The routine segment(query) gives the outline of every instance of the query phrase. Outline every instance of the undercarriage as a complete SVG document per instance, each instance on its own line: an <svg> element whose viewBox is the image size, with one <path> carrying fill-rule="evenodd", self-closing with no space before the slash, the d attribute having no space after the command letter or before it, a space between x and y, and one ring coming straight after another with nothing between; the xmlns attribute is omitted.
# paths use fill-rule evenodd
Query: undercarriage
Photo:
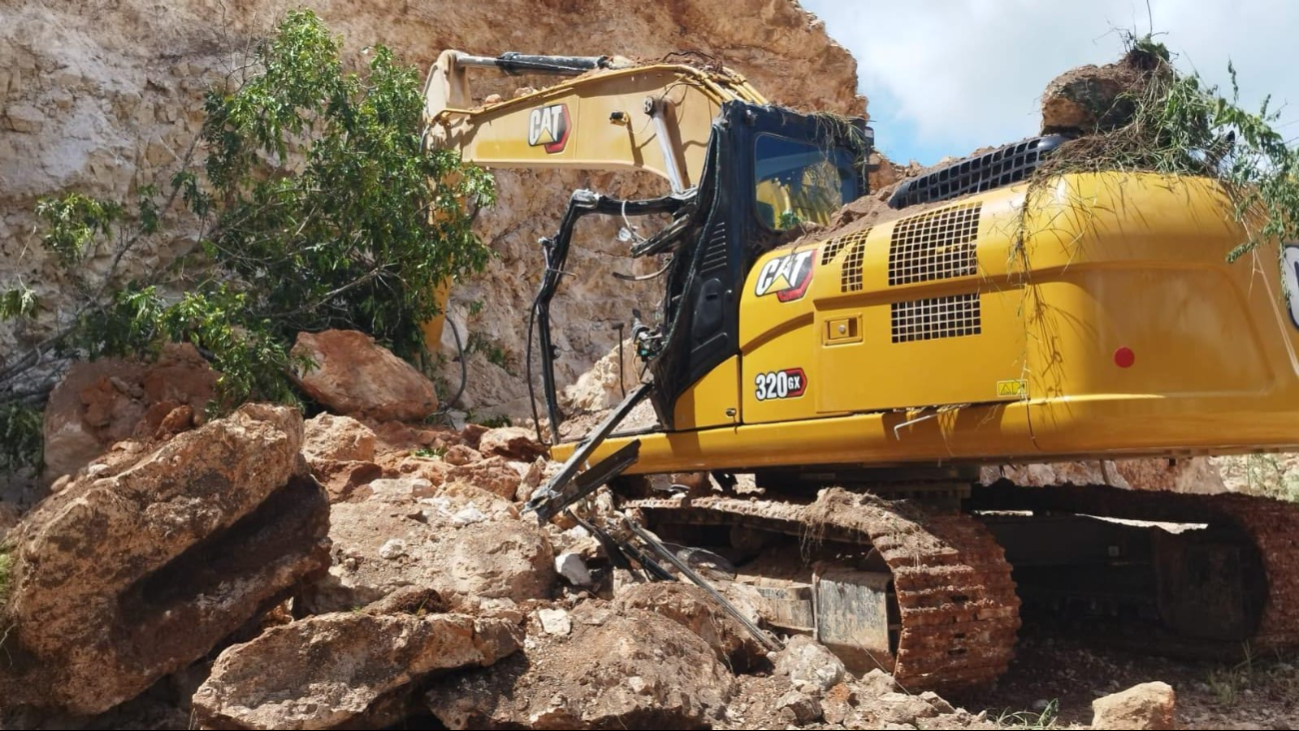
<svg viewBox="0 0 1299 731"><path fill-rule="evenodd" d="M759 475L759 487L699 489L667 499L646 488L651 482L633 478L615 487L624 508L668 542L705 550L724 566L712 575L725 592L750 596L767 626L784 634L809 634L836 652L854 671L884 667L906 688L946 690L990 684L1008 669L1021 621L1048 621L1096 639L1159 654L1229 659L1299 644L1299 506L1263 497L1239 495L1186 495L1095 486L1021 487L1007 483L985 486L946 482L837 482L848 487L809 487L807 479Z"/></svg>

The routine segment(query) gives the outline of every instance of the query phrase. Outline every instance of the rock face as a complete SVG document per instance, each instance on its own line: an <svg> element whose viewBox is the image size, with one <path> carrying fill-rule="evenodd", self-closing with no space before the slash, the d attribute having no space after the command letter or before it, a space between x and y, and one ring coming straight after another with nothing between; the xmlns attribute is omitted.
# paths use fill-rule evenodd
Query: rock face
<svg viewBox="0 0 1299 731"><path fill-rule="evenodd" d="M146 9L124 4L120 12L106 13L93 4L13 0L0 5L0 269L31 284L51 311L59 305L55 269L29 245L35 199L66 188L128 201L133 183L155 181L161 190L202 124L201 94L240 62L252 39L265 33L297 0L229 3L212 0L178 0ZM383 42L409 64L426 70L444 48L491 54L507 51L588 55L617 54L651 61L685 48L716 57L749 78L769 99L801 108L859 115L864 108L851 55L828 38L821 24L792 0L737 0L722 14L708 0L684 0L650 11L626 0L611 0L592 13L564 4L515 0L470 4L448 0L407 3L345 0L317 0L310 5L345 41L347 54L358 62L360 49ZM520 378L527 310L543 270L537 237L554 233L571 191L582 186L613 195L638 197L668 190L658 178L615 173L556 171L497 171L498 205L479 216L479 232L497 255L483 274L453 288L450 317L482 341L503 346L508 370L476 352L469 357L470 379L463 406L477 410L490 406L522 415L526 410L526 387ZM581 226L570 260L572 271L553 307L560 384L570 383L617 342L612 323L629 321L632 306L651 307L657 286L614 281L611 270L645 274L661 266L655 261L631 261L616 236L620 221L592 219ZM185 250L191 245L183 234L157 247L142 246L124 261L124 271L132 276ZM474 76L473 93L480 99L494 93L508 97L521 85L543 86L545 79L481 73ZM0 326L0 355L19 334ZM459 383L459 364L451 362L445 374L449 383ZM447 328L443 351L453 360L457 353ZM107 267L106 255L87 262L97 272ZM470 315L472 304L487 304L480 315ZM21 335L39 340L42 327Z"/></svg>
<svg viewBox="0 0 1299 731"><path fill-rule="evenodd" d="M456 676L432 688L425 696L431 712L448 728L623 729L696 728L719 724L736 689L735 679L704 641L680 624L654 613L631 609L624 614L593 611L588 603L571 613L572 633L528 637L532 647L525 662L516 656L487 669Z"/></svg>
<svg viewBox="0 0 1299 731"><path fill-rule="evenodd" d="M77 713L98 713L137 695L162 676L189 665L304 578L322 571L328 562L328 505L322 492L311 480L298 477L303 420L295 409L248 404L230 416L178 436L154 450L112 466L94 476L83 475L63 491L43 501L11 534L14 546L10 601L4 609L4 620L13 626L4 647L14 662L0 665L0 693L7 703L57 707Z"/></svg>
<svg viewBox="0 0 1299 731"><path fill-rule="evenodd" d="M338 413L383 421L419 421L433 414L438 409L438 400L433 384L411 365L377 344L370 336L357 331L330 330L319 333L300 333L291 352L292 356L309 358L315 365L295 372L295 380L310 396Z"/></svg>
<svg viewBox="0 0 1299 731"><path fill-rule="evenodd" d="M309 603L315 611L344 611L371 603L400 588L411 586L435 590L452 603L521 602L548 597L555 578L551 545L535 521L522 521L516 508L506 500L484 490L461 484L446 485L434 493L431 484L418 478L381 479L366 486L374 492L362 501L336 503L332 508L330 536L333 541L333 563L327 576L314 589Z"/></svg>
<svg viewBox="0 0 1299 731"><path fill-rule="evenodd" d="M45 413L44 429L46 473L50 480L77 472L115 442L136 436L151 437L161 429L169 435L193 426L195 416L200 418L213 395L218 375L189 343L168 345L155 363L146 363L109 358L75 364L51 394Z"/></svg>
<svg viewBox="0 0 1299 731"><path fill-rule="evenodd" d="M1176 697L1172 686L1162 682L1148 682L1093 701L1094 716L1091 728L1110 730L1126 729L1143 730L1167 730L1176 729L1175 707Z"/></svg>
<svg viewBox="0 0 1299 731"><path fill-rule="evenodd" d="M515 623L499 618L475 618L457 614L377 614L351 612L319 615L271 629L247 643L231 647L221 654L207 679L193 697L197 719L204 728L319 729L334 727L363 715L377 700L434 671L488 665L520 648L521 635Z"/></svg>

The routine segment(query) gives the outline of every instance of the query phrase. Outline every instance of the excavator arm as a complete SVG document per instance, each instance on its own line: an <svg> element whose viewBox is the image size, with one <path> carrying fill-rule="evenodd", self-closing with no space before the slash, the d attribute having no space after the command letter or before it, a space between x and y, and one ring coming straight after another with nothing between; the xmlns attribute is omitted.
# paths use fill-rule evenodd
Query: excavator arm
<svg viewBox="0 0 1299 731"><path fill-rule="evenodd" d="M574 191L555 236L541 239L545 268L529 322L528 372L531 385L533 332L539 333L544 396L551 425L560 425L548 306L567 272L565 266L575 223L585 215L636 216L667 213L673 220L655 234L631 245L630 256L672 255L663 271L664 293L657 323L632 322L638 355L647 362L654 379L653 403L665 424L673 424L675 399L706 372L736 353L741 282L756 256L774 246L784 229L803 221L827 222L830 214L865 191L864 164L870 149L870 133L863 121L802 115L769 104L742 76L724 68L665 63L638 65L613 57L530 56L511 53L487 58L446 50L431 69L425 91L428 144L459 151L464 159L491 168L560 168L650 172L668 182L663 196L642 200L621 200L585 190ZM546 88L475 106L467 78L473 68L568 77ZM425 329L430 343L440 341L440 322Z"/></svg>
<svg viewBox="0 0 1299 731"><path fill-rule="evenodd" d="M633 65L625 60L608 57L579 57L504 55L495 58L475 56L452 50L443 52L430 70L425 91L426 113L433 145L458 149L464 159L491 168L571 168L587 170L645 170L666 179L678 194L699 184L712 123L724 102L738 100L760 105L768 103L742 76L726 69L706 70L682 64ZM492 68L508 73L540 74L573 77L542 90L528 92L511 99L475 106L470 92L469 71L476 68Z"/></svg>

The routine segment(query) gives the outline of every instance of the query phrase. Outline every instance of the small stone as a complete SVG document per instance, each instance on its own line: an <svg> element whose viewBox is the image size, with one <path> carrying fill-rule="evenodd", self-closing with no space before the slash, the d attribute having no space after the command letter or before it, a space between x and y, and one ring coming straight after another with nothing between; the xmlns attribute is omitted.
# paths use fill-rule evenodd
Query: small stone
<svg viewBox="0 0 1299 731"><path fill-rule="evenodd" d="M572 628L570 619L568 613L561 609L542 609L538 611L538 617L543 629L547 634L565 636L569 634Z"/></svg>
<svg viewBox="0 0 1299 731"><path fill-rule="evenodd" d="M87 474L92 477L98 476L108 470L109 466L103 463L93 463L87 467Z"/></svg>
<svg viewBox="0 0 1299 731"><path fill-rule="evenodd" d="M562 553L555 558L555 571L573 586L590 586L593 582L588 568L580 555L571 552Z"/></svg>
<svg viewBox="0 0 1299 731"><path fill-rule="evenodd" d="M487 516L475 506L471 504L453 513L450 520L457 526L464 526L482 522L487 520Z"/></svg>
<svg viewBox="0 0 1299 731"><path fill-rule="evenodd" d="M1175 704L1176 700L1174 689L1165 682L1151 682L1138 685L1121 692L1095 700L1092 705L1094 714L1092 729L1132 729L1142 731L1172 729L1176 728Z"/></svg>
<svg viewBox="0 0 1299 731"><path fill-rule="evenodd" d="M406 555L407 550L405 542L400 539L389 539L380 547L379 552L380 557L387 560L391 560Z"/></svg>

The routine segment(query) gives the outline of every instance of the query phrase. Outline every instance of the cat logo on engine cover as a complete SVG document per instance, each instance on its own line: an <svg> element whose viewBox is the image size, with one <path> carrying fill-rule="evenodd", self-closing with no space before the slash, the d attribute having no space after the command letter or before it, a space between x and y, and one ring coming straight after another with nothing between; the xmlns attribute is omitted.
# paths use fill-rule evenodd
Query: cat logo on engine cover
<svg viewBox="0 0 1299 731"><path fill-rule="evenodd" d="M543 146L545 151L550 154L562 152L566 145L571 128L571 119L566 104L560 103L532 109L529 114L528 121L527 139L530 146Z"/></svg>
<svg viewBox="0 0 1299 731"><path fill-rule="evenodd" d="M800 299L805 294L812 279L812 275L815 249L810 249L789 253L766 262L758 274L756 281L755 295L760 297L775 293L779 302L788 302Z"/></svg>

